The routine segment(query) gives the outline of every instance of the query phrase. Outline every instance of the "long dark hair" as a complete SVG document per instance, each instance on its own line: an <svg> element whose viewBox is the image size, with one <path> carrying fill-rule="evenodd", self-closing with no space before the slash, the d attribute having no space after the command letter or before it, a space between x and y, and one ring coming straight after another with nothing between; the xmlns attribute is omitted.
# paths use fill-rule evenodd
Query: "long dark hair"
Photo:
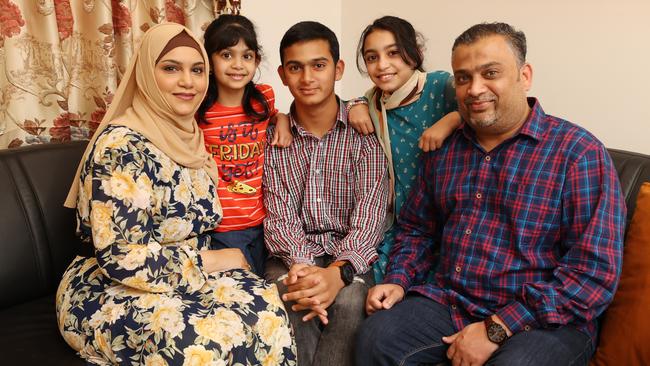
<svg viewBox="0 0 650 366"><path fill-rule="evenodd" d="M224 49L234 46L241 40L245 43L248 48L254 52L257 61L261 60L262 54L261 46L258 43L254 25L249 19L241 15L222 14L211 23L207 28L204 35L204 46L209 56ZM242 98L242 104L245 114L256 121L262 121L268 119L271 112L270 107L263 93L258 90L252 80L245 86ZM215 77L210 77L207 94L200 106L197 113L198 123L207 123L205 116L208 109L215 103L218 98L218 91L217 82ZM254 101L258 102L262 107L262 111L256 110L253 106Z"/></svg>
<svg viewBox="0 0 650 366"><path fill-rule="evenodd" d="M401 18L394 16L385 16L375 20L372 24L368 25L363 31L360 37L357 48L357 68L363 74L367 73L364 57L365 45L365 41L368 35L376 30L384 30L392 33L394 37L397 48L403 61L415 69L423 72L424 50L424 37L418 32L413 27L409 22Z"/></svg>

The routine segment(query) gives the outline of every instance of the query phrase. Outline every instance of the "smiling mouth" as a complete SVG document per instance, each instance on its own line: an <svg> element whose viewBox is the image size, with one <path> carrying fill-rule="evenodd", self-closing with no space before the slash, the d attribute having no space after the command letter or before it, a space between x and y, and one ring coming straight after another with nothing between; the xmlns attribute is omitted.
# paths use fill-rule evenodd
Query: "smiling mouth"
<svg viewBox="0 0 650 366"><path fill-rule="evenodd" d="M241 80L245 78L246 75L240 74L226 74L231 78L237 80Z"/></svg>
<svg viewBox="0 0 650 366"><path fill-rule="evenodd" d="M182 100L184 100L189 101L194 99L195 95L196 94L180 93L176 93L173 95Z"/></svg>
<svg viewBox="0 0 650 366"><path fill-rule="evenodd" d="M471 100L465 101L465 105L473 112L480 112L484 111L489 108L489 106L496 102L492 99L473 99L475 100Z"/></svg>
<svg viewBox="0 0 650 366"><path fill-rule="evenodd" d="M378 75L377 78L378 80L383 81L383 82L392 80L395 74L380 74L382 75Z"/></svg>

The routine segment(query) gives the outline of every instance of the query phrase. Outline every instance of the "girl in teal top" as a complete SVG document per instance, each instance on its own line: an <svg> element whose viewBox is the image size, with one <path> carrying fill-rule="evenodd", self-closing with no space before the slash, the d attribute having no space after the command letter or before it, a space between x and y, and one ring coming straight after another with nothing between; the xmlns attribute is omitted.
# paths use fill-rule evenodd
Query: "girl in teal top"
<svg viewBox="0 0 650 366"><path fill-rule="evenodd" d="M455 95L452 76L446 71L422 72L423 57L421 37L408 21L392 16L383 16L366 27L360 38L357 54L357 66L362 73L367 73L374 84L362 100L368 104L360 103L351 108L349 118L350 124L361 133L376 133L388 159L392 188L392 209L387 218L387 230L383 241L378 248L379 258L373 266L376 282L380 283L384 276L389 254L394 241L394 214L398 213L407 197L418 171L421 152L431 151L440 147L444 141L460 124L460 117L456 110Z"/></svg>

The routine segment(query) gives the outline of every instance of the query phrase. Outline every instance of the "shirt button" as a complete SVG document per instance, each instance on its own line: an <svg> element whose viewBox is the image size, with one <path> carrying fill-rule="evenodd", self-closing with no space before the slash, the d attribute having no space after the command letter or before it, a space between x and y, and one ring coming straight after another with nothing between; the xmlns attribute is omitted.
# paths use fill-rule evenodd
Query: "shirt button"
<svg viewBox="0 0 650 366"><path fill-rule="evenodd" d="M320 169L315 169L315 173L318 174L320 174Z"/></svg>
<svg viewBox="0 0 650 366"><path fill-rule="evenodd" d="M490 156L486 156L485 159L486 161L490 161L491 159L491 157Z"/></svg>
<svg viewBox="0 0 650 366"><path fill-rule="evenodd" d="M322 201L319 197L318 199L317 197L316 202L320 203Z"/></svg>
<svg viewBox="0 0 650 366"><path fill-rule="evenodd" d="M451 308L455 310L457 309L457 306L454 304L453 305L452 303Z"/></svg>
<svg viewBox="0 0 650 366"><path fill-rule="evenodd" d="M461 267L460 266L456 266L455 269L455 271L459 273L460 271L461 273Z"/></svg>
<svg viewBox="0 0 650 366"><path fill-rule="evenodd" d="M524 328L525 331L530 331L531 329L532 328L528 325L524 326Z"/></svg>
<svg viewBox="0 0 650 366"><path fill-rule="evenodd" d="M482 194L481 193L477 193L476 196L477 199L481 199L482 198Z"/></svg>
<svg viewBox="0 0 650 366"><path fill-rule="evenodd" d="M468 235L472 233L473 232L469 229L466 229L465 232L466 235Z"/></svg>

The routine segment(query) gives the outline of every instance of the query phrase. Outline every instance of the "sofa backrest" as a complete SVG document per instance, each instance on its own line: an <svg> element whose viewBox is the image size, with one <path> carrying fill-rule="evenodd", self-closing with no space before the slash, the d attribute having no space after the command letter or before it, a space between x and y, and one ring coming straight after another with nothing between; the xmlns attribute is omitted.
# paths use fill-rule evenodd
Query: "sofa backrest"
<svg viewBox="0 0 650 366"><path fill-rule="evenodd" d="M636 204L636 200L640 186L644 182L650 182L650 156L638 153L613 149L608 149L610 156L611 156L618 174L624 196L625 194L626 205L628 210L627 215L627 223L629 224Z"/></svg>
<svg viewBox="0 0 650 366"><path fill-rule="evenodd" d="M54 292L63 272L79 249L79 242L75 235L75 215L73 210L62 206L87 142L71 142L58 144L37 145L0 151L0 190L2 197L0 208L0 309L31 300Z"/></svg>

